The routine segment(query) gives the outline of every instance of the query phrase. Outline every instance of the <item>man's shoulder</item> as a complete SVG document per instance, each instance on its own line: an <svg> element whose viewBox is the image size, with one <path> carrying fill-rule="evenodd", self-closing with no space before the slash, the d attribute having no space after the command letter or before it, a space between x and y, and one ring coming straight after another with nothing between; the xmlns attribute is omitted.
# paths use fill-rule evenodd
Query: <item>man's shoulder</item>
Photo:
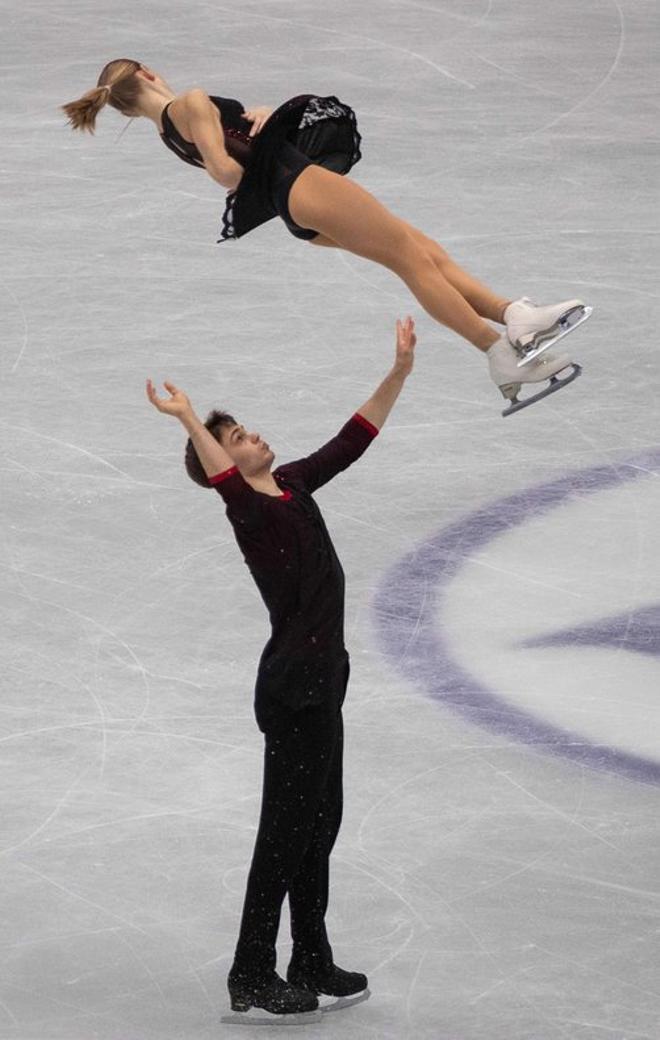
<svg viewBox="0 0 660 1040"><path fill-rule="evenodd" d="M273 472L273 476L278 483L295 484L300 483L299 466L298 462L292 461L278 466Z"/></svg>

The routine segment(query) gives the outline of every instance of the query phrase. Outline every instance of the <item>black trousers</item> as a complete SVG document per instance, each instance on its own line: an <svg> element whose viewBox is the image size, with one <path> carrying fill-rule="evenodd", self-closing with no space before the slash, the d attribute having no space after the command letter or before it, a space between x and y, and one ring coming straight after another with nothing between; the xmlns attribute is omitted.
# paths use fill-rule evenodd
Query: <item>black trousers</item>
<svg viewBox="0 0 660 1040"><path fill-rule="evenodd" d="M238 941L230 979L241 979L257 985L271 977L276 965L276 942L283 900L288 893L294 958L319 954L323 962L331 962L332 956L324 921L328 903L329 879L329 858L341 823L342 809L343 722L340 701L331 704L285 712L270 721L266 730L262 803L258 831L247 886Z"/></svg>

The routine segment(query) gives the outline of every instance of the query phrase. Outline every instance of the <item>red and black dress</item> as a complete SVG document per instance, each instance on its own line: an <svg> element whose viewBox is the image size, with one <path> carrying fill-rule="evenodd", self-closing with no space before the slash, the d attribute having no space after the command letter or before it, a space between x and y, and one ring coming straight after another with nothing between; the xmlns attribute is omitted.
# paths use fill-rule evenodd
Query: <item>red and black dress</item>
<svg viewBox="0 0 660 1040"><path fill-rule="evenodd" d="M294 236L308 240L316 237L318 232L298 226L289 213L288 199L292 184L306 167L315 164L345 175L361 158L360 146L361 140L354 111L334 96L299 95L288 100L273 112L256 137L249 137L251 125L244 117L244 106L237 100L213 96L209 97L219 111L227 153L243 167L245 172L237 189L228 194L222 221L220 242L241 237L261 224L279 215ZM181 158L192 165L203 167L203 161L195 145L182 137L170 119L167 104L162 113L162 141Z"/></svg>
<svg viewBox="0 0 660 1040"><path fill-rule="evenodd" d="M255 491L234 467L209 481L223 497L238 544L269 612L273 631L260 659L255 692L255 710L259 726L265 734L264 780L259 827L247 886L240 931L230 980L256 986L266 984L273 974L276 958L275 947L283 898L288 893L293 944L292 960L311 957L328 966L333 962L325 926L329 884L329 858L340 826L342 811L343 726L341 709L348 679L349 661L344 642L344 574L313 493L360 457L379 431L360 415L353 416L333 439L308 457L280 466L273 474L282 492L278 497Z"/></svg>

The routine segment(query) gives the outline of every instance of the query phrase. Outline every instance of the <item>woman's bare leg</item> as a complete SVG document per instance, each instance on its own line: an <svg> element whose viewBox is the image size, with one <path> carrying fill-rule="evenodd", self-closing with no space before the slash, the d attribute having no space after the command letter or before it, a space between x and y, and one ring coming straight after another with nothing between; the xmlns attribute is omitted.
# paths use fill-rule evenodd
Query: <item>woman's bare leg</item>
<svg viewBox="0 0 660 1040"><path fill-rule="evenodd" d="M434 261L440 272L460 293L481 317L493 321L504 324L503 314L511 299L499 296L481 283L457 264L443 247L417 229L409 225L411 230L432 254Z"/></svg>
<svg viewBox="0 0 660 1040"><path fill-rule="evenodd" d="M443 277L454 286L480 317L504 324L503 313L511 300L505 297L498 296L459 266L440 245L413 226L405 223L412 235L417 238L421 245L431 252L435 265ZM310 243L326 247L342 248L336 242L321 234Z"/></svg>
<svg viewBox="0 0 660 1040"><path fill-rule="evenodd" d="M294 183L289 198L289 209L294 220L301 226L317 230L324 238L317 244L329 244L326 240L357 255L376 261L394 272L406 283L422 306L433 318L456 332L484 352L499 338L498 332L484 320L446 276L439 265L439 246L393 215L362 187L348 179L314 165L306 168Z"/></svg>
<svg viewBox="0 0 660 1040"><path fill-rule="evenodd" d="M322 234L318 234L316 238L309 240L310 244L320 246L335 248L341 248L337 242L333 240Z"/></svg>

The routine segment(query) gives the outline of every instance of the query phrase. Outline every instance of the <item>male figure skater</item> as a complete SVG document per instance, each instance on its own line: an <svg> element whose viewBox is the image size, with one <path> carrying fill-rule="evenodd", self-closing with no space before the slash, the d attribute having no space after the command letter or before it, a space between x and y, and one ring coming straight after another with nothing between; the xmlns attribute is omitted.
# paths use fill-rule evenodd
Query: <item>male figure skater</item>
<svg viewBox="0 0 660 1040"><path fill-rule="evenodd" d="M255 1006L279 1014L315 1010L319 993L343 997L365 990L368 980L362 973L344 971L335 965L324 922L328 901L329 858L342 820L342 708L349 672L348 656L343 642L344 574L313 493L360 457L383 425L413 367L416 338L413 319L398 322L394 365L371 397L331 440L311 455L271 470L275 454L257 432L249 433L227 413L214 411L202 424L185 393L167 381L168 398L159 397L150 379L147 383L148 400L160 411L177 417L187 431L186 468L192 480L221 494L241 552L269 611L273 631L260 659L255 694L255 718L265 737L264 782L259 826L248 882L235 958L227 981L233 1011L246 1011ZM288 893L293 947L286 982L275 973L277 935L283 899Z"/></svg>

